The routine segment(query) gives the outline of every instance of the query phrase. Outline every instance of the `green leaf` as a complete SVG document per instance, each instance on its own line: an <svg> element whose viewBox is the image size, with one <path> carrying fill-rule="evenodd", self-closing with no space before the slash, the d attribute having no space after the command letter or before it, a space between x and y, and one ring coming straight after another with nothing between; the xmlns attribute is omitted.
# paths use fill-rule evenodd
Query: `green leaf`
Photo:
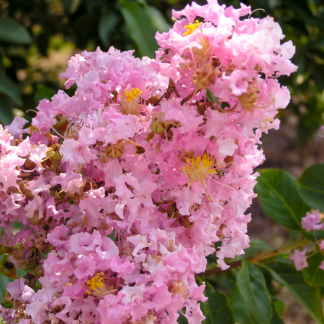
<svg viewBox="0 0 324 324"><path fill-rule="evenodd" d="M177 322L179 323L177 324L188 324L187 318L179 312L180 315Z"/></svg>
<svg viewBox="0 0 324 324"><path fill-rule="evenodd" d="M318 164L315 164L306 169L302 175L299 181L298 185L298 189L300 196L304 202L314 209L318 209L324 212L324 166L323 162Z"/></svg>
<svg viewBox="0 0 324 324"><path fill-rule="evenodd" d="M0 303L4 302L3 301L3 296L6 290L7 286L10 281L10 279L2 274L0 274Z"/></svg>
<svg viewBox="0 0 324 324"><path fill-rule="evenodd" d="M214 289L212 285L207 282L206 284L205 295L209 299L205 303L201 304L201 308L206 318L203 324L235 324L234 319L232 311L228 303L226 296Z"/></svg>
<svg viewBox="0 0 324 324"><path fill-rule="evenodd" d="M217 103L219 102L215 95L214 95L210 89L207 89L206 91L206 95L207 99L211 102Z"/></svg>
<svg viewBox="0 0 324 324"><path fill-rule="evenodd" d="M235 323L246 324L253 324L252 320L251 320L249 312L241 294L240 293L239 289L236 287L233 291L232 295L230 297L230 304L232 307L235 320Z"/></svg>
<svg viewBox="0 0 324 324"><path fill-rule="evenodd" d="M283 315L285 308L285 304L282 300L278 299L273 296L272 296L274 300L273 299L273 304L278 314L281 316Z"/></svg>
<svg viewBox="0 0 324 324"><path fill-rule="evenodd" d="M276 307L275 302L273 302L272 305L272 314L273 314L271 319L270 324L285 324L280 315Z"/></svg>
<svg viewBox="0 0 324 324"><path fill-rule="evenodd" d="M67 14L72 14L77 10L80 5L82 1L83 0L61 0L63 5L64 12Z"/></svg>
<svg viewBox="0 0 324 324"><path fill-rule="evenodd" d="M6 100L0 94L0 119L5 125L9 125L12 121L14 117L13 115L12 108Z"/></svg>
<svg viewBox="0 0 324 324"><path fill-rule="evenodd" d="M21 106L22 104L22 102L20 94L18 89L14 82L11 79L4 75L0 75L0 92L4 94L10 98L16 105Z"/></svg>
<svg viewBox="0 0 324 324"><path fill-rule="evenodd" d="M120 18L116 12L112 10L110 10L102 15L99 22L98 29L99 36L104 45L108 47L110 43L110 37L113 33L114 32L116 27L119 22Z"/></svg>
<svg viewBox="0 0 324 324"><path fill-rule="evenodd" d="M147 5L144 8L156 30L162 33L162 32L166 32L171 28L170 24L168 24L161 12L157 9L151 6Z"/></svg>
<svg viewBox="0 0 324 324"><path fill-rule="evenodd" d="M156 26L152 23L151 18L145 9L137 3L125 0L121 1L121 11L125 21L127 28L128 32L131 37L135 42L140 56L148 56L152 58L155 57L155 51L159 48L154 38L157 30Z"/></svg>
<svg viewBox="0 0 324 324"><path fill-rule="evenodd" d="M304 268L302 272L305 280L309 285L314 286L323 286L324 284L324 270L320 269L319 267L324 260L324 256L320 253L316 253L316 254L312 256L307 258L308 267Z"/></svg>
<svg viewBox="0 0 324 324"><path fill-rule="evenodd" d="M226 102L222 102L221 104L221 108L223 109L228 108L230 108L230 104Z"/></svg>
<svg viewBox="0 0 324 324"><path fill-rule="evenodd" d="M246 261L243 261L243 265L238 273L237 278L237 285L249 311L252 319L257 323L262 324L266 324L270 322L272 315L271 297L266 287L266 283L261 271L258 267Z"/></svg>
<svg viewBox="0 0 324 324"><path fill-rule="evenodd" d="M26 29L17 22L11 18L7 17L5 18L0 18L0 40L18 44L29 44L33 41L32 40L29 34Z"/></svg>
<svg viewBox="0 0 324 324"><path fill-rule="evenodd" d="M261 206L268 215L276 221L291 229L301 230L301 218L304 217L309 208L300 198L297 190L294 177L285 171L277 169L264 169L259 171L260 175L255 189L258 195Z"/></svg>
<svg viewBox="0 0 324 324"><path fill-rule="evenodd" d="M299 301L306 309L312 318L318 323L323 324L323 311L321 303L321 298L320 291L319 287L312 287L307 285L301 272L297 271L293 265L284 263L275 263L270 265L260 264L259 265L270 272L273 278L279 283L286 287L290 291L297 301Z"/></svg>
<svg viewBox="0 0 324 324"><path fill-rule="evenodd" d="M47 99L49 100L54 96L56 92L52 89L44 85L39 83L37 86L36 91L34 97L35 102L37 103L41 100L43 99Z"/></svg>

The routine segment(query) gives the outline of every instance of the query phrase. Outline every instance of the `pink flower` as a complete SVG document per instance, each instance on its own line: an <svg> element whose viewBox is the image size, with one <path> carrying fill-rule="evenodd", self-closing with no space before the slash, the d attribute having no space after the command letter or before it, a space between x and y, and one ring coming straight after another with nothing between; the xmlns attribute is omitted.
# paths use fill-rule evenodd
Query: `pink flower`
<svg viewBox="0 0 324 324"><path fill-rule="evenodd" d="M306 254L307 250L305 248L302 252L295 250L293 254L290 255L290 259L293 260L294 263L297 271L299 271L306 267L308 267L308 264L306 260Z"/></svg>
<svg viewBox="0 0 324 324"><path fill-rule="evenodd" d="M302 226L306 231L310 231L315 229L320 230L320 229L324 229L324 224L319 224L321 221L320 216L319 218L320 212L317 210L312 214L308 212L307 212L305 217L303 217L301 222Z"/></svg>

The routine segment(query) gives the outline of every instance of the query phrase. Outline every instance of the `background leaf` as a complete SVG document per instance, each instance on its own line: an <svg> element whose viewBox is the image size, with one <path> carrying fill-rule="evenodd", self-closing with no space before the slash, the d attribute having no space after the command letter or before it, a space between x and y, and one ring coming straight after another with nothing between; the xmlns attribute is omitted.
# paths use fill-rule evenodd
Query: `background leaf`
<svg viewBox="0 0 324 324"><path fill-rule="evenodd" d="M10 104L0 95L0 118L2 122L6 125L10 124L12 121L14 117L13 114Z"/></svg>
<svg viewBox="0 0 324 324"><path fill-rule="evenodd" d="M114 10L110 10L102 15L99 22L98 29L99 36L104 45L108 47L110 43L110 39L111 35L114 31L114 30L118 23L119 23L120 19L118 15Z"/></svg>
<svg viewBox="0 0 324 324"><path fill-rule="evenodd" d="M32 40L29 34L26 29L17 22L14 20L8 17L5 18L0 18L0 40L18 44L29 44L33 41Z"/></svg>
<svg viewBox="0 0 324 324"><path fill-rule="evenodd" d="M312 256L307 258L308 267L304 268L302 272L305 280L309 285L314 286L323 286L324 284L324 270L320 269L319 267L324 259L324 256L320 253L316 253L316 254Z"/></svg>
<svg viewBox="0 0 324 324"><path fill-rule="evenodd" d="M310 207L324 211L324 163L319 163L313 165L306 169L300 178L298 185L298 190L301 197L303 201L309 205Z"/></svg>
<svg viewBox="0 0 324 324"><path fill-rule="evenodd" d="M13 82L11 79L4 75L0 75L0 92L4 94L10 98L16 105L21 106L22 104L20 94L17 87Z"/></svg>
<svg viewBox="0 0 324 324"><path fill-rule="evenodd" d="M205 295L209 298L205 303L201 304L201 308L206 318L203 324L235 324L234 319L232 311L228 303L226 296L221 293L217 290L215 290L213 286L207 282L205 290Z"/></svg>
<svg viewBox="0 0 324 324"><path fill-rule="evenodd" d="M128 32L131 37L136 43L138 52L140 56L148 56L152 58L155 57L155 51L159 48L154 38L157 28L153 25L150 17L145 9L137 3L124 0L121 4L121 11L125 21L127 28Z"/></svg>
<svg viewBox="0 0 324 324"><path fill-rule="evenodd" d="M318 323L323 324L323 311L321 303L321 298L320 291L319 287L312 287L306 284L302 272L297 271L293 265L284 263L275 263L267 266L263 264L259 264L261 266L269 271L274 279L279 283L286 287L292 294L306 309L312 318Z"/></svg>
<svg viewBox="0 0 324 324"><path fill-rule="evenodd" d="M271 298L266 286L265 280L261 272L258 267L246 261L243 261L243 265L237 276L237 285L249 311L252 319L255 319L257 323L261 324L265 324L269 323L272 317L272 313Z"/></svg>
<svg viewBox="0 0 324 324"><path fill-rule="evenodd" d="M299 197L294 177L285 171L277 169L264 169L259 171L260 175L255 190L257 192L261 206L268 215L276 221L289 228L294 229L301 230L301 218L304 217L309 208Z"/></svg>
<svg viewBox="0 0 324 324"><path fill-rule="evenodd" d="M35 102L37 103L41 100L43 99L47 99L50 100L56 93L56 91L42 84L37 84L37 88L34 97Z"/></svg>

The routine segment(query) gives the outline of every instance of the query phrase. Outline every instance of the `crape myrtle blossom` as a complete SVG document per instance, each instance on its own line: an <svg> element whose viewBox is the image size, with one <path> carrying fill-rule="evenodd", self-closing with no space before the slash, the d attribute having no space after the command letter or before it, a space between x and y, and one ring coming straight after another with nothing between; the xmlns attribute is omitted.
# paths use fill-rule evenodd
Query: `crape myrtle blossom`
<svg viewBox="0 0 324 324"><path fill-rule="evenodd" d="M65 87L78 86L72 98L60 90L50 101L42 99L30 127L25 128L26 120L17 118L6 129L0 128L0 206L1 210L0 225L4 230L0 239L1 251L6 253L3 268L6 274L16 280L10 284L4 297L7 307L1 307L2 317L9 323L32 324L64 323L143 324L176 323L181 311L190 324L201 323L204 318L198 303L205 301L204 284L197 286L194 275L206 271L206 256L216 252L218 266L224 270L229 267L224 260L242 254L249 245L247 225L252 216L244 214L255 196L253 191L257 175L252 170L264 161L263 151L258 147L262 133L280 126L275 118L278 109L285 108L290 100L288 89L280 86L276 78L294 72L297 68L289 61L295 50L290 41L281 45L282 30L270 17L240 19L252 13L250 8L242 5L240 9L222 6L213 0L203 7L193 3L182 11L173 13L175 24L169 32L155 35L160 47L155 60L134 58L132 51L121 52L111 47L107 53L100 51L79 53L70 59L67 70L61 76L66 79ZM17 279L16 272L19 267L27 272L23 278ZM13 222L22 223L22 229L13 233Z"/></svg>

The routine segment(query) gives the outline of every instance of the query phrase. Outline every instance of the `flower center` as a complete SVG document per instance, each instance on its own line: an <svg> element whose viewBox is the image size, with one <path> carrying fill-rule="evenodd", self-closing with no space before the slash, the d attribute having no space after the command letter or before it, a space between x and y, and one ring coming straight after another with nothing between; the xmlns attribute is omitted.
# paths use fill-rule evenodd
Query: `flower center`
<svg viewBox="0 0 324 324"><path fill-rule="evenodd" d="M199 155L198 157L189 159L188 157L186 160L187 164L183 167L185 168L180 168L187 177L188 177L189 181L189 185L194 182L198 181L204 184L205 180L209 175L214 174L217 172L212 166L214 163L214 161L209 159L209 157L205 153L202 158Z"/></svg>
<svg viewBox="0 0 324 324"><path fill-rule="evenodd" d="M100 292L101 287L102 288L104 284L103 282L104 278L103 277L104 273L99 273L87 281L87 283L83 285L86 286L90 287L89 288L87 291L87 294L90 295L94 292L97 294L101 293Z"/></svg>
<svg viewBox="0 0 324 324"><path fill-rule="evenodd" d="M197 20L194 23L183 26L187 29L187 31L183 33L183 37L184 36L194 33L192 32L197 29L202 23Z"/></svg>
<svg viewBox="0 0 324 324"><path fill-rule="evenodd" d="M127 89L124 91L124 95L126 99L127 104L128 103L130 102L139 96L143 92L137 88L132 88L131 90Z"/></svg>

